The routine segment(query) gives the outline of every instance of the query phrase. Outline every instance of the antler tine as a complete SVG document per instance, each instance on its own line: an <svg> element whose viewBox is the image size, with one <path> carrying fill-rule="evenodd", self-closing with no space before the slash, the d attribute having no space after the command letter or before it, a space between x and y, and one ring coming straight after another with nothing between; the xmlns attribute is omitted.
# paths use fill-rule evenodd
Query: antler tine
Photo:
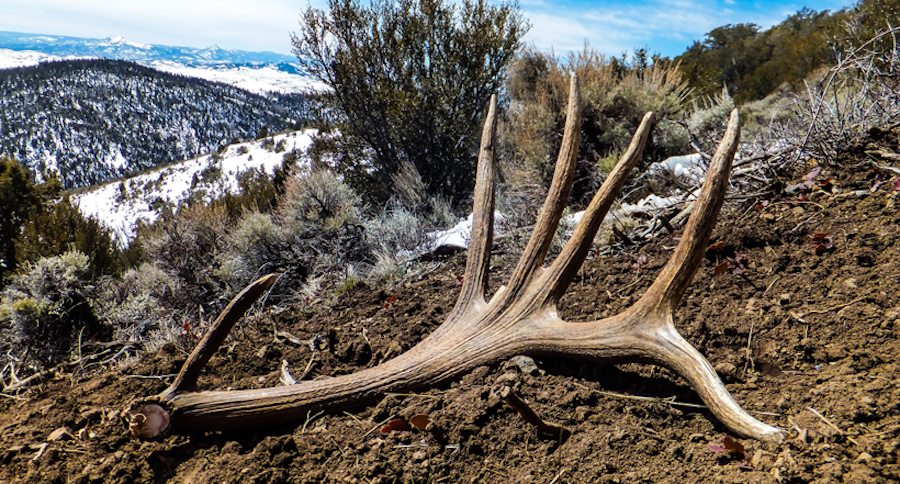
<svg viewBox="0 0 900 484"><path fill-rule="evenodd" d="M727 128L711 163L698 200L694 202L693 212L685 228L680 241L669 261L651 286L634 307L645 309L667 309L672 312L680 301L696 271L699 267L725 196L731 169L731 164L739 143L740 135L740 121L737 108L731 114Z"/></svg>
<svg viewBox="0 0 900 484"><path fill-rule="evenodd" d="M531 237L523 252L506 288L505 301L511 301L520 295L523 290L543 263L569 196L574 176L576 156L580 142L581 116L582 110L581 106L579 82L574 72L571 78L565 129L551 185Z"/></svg>
<svg viewBox="0 0 900 484"><path fill-rule="evenodd" d="M456 305L451 314L462 315L474 304L483 304L488 282L490 259L493 237L495 194L494 172L495 156L494 148L495 142L497 97L495 93L490 100L482 134L481 143L479 152L473 208L473 222L465 272L465 278Z"/></svg>
<svg viewBox="0 0 900 484"><path fill-rule="evenodd" d="M668 323L661 327L645 342L647 347L645 355L674 370L692 386L714 416L728 428L740 435L762 441L779 443L783 441L786 435L783 429L766 424L751 416L734 400L718 376L715 370L704 356L677 332L672 323L672 312L665 316Z"/></svg>
<svg viewBox="0 0 900 484"><path fill-rule="evenodd" d="M163 398L170 397L182 391L194 388L202 370L224 341L231 329L259 298L274 285L278 278L278 274L268 274L251 283L236 296L231 301L209 328L182 366L180 371L170 386L160 394Z"/></svg>
<svg viewBox="0 0 900 484"><path fill-rule="evenodd" d="M586 210L574 233L560 254L551 265L546 275L547 284L542 285L544 303L557 302L563 295L588 254L594 238L607 213L629 174L641 157L653 125L655 118L652 112L647 112L633 137L627 150L595 195Z"/></svg>

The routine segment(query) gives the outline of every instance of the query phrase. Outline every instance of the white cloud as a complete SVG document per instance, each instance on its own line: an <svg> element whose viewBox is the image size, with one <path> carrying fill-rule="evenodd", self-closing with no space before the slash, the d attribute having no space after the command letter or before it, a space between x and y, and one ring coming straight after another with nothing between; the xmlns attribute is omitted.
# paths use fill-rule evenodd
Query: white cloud
<svg viewBox="0 0 900 484"><path fill-rule="evenodd" d="M555 7L552 14L540 9L530 10L525 6L525 15L531 20L533 27L527 38L538 47L546 49L551 46L558 52L564 52L582 47L586 38L592 47L606 54L614 55L640 47L646 46L654 50L663 50L663 46L657 45L660 41L679 42L678 50L684 48L680 44L699 37L717 24L715 15L698 2L690 0L659 0L650 4L638 5L629 4L582 8L569 7L565 8Z"/></svg>

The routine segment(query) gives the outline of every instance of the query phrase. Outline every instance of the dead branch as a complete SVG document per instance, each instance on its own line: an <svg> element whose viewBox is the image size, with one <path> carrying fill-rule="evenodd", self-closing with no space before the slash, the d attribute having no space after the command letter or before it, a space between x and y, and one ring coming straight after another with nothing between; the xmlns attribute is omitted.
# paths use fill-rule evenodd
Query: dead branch
<svg viewBox="0 0 900 484"><path fill-rule="evenodd" d="M560 425L548 422L539 417L535 411L508 386L503 386L500 391L499 394L502 399L522 416L525 421L536 427L538 434L541 436L562 442L570 435L570 431L564 427Z"/></svg>

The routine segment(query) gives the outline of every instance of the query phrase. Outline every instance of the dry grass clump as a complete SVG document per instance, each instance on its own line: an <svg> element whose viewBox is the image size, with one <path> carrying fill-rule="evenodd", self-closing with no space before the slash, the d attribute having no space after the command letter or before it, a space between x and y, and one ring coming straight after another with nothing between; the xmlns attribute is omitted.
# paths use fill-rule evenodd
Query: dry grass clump
<svg viewBox="0 0 900 484"><path fill-rule="evenodd" d="M586 48L562 62L547 54L526 51L511 70L507 84L510 96L509 111L499 131L503 174L507 184L520 187L527 193L544 193L535 187L546 188L551 178L554 164L553 156L558 150L564 117L568 79L572 73L578 74L581 86L583 103L582 135L573 198L576 203L583 203L595 190L620 154L625 150L631 134L647 111L655 111L659 120L653 140L646 150L648 161L654 161L670 155L684 153L689 147L689 138L685 129L678 123L688 107L689 90L676 65L660 61L649 65L627 66L620 59L606 57L594 50Z"/></svg>

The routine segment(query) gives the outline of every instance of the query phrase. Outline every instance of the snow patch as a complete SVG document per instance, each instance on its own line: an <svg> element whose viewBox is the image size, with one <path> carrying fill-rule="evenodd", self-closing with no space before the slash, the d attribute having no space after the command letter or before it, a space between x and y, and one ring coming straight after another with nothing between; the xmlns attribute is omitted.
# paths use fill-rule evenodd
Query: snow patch
<svg viewBox="0 0 900 484"><path fill-rule="evenodd" d="M674 156L668 158L662 161L651 164L648 170L651 175L657 175L667 171L679 177L685 177L696 183L700 182L704 178L706 170L705 164L702 156L698 152L693 154Z"/></svg>
<svg viewBox="0 0 900 484"><path fill-rule="evenodd" d="M72 60L85 58L75 56L63 57L55 56L35 51L20 51L5 49L0 49L0 69L7 69L21 67L25 67L37 65L43 62L47 62L59 60Z"/></svg>
<svg viewBox="0 0 900 484"><path fill-rule="evenodd" d="M241 67L219 68L209 68L191 67L169 61L156 61L149 64L152 68L175 74L228 84L260 95L266 92L295 93L314 91L320 91L328 89L325 84L311 78L281 71L272 66L266 66L258 68Z"/></svg>
<svg viewBox="0 0 900 484"><path fill-rule="evenodd" d="M467 249L470 240L473 223L473 214L469 214L467 218L461 221L451 228L441 231L432 232L426 235L430 242L424 247L419 250L419 255L426 253L433 253L447 249L456 250L463 250ZM499 212L494 211L494 218L495 236L498 232L497 227L503 224L505 217Z"/></svg>
<svg viewBox="0 0 900 484"><path fill-rule="evenodd" d="M238 193L240 175L255 168L271 176L282 164L285 154L293 150L305 154L311 143L316 130L303 130L273 136L265 139L230 145L218 155L206 155L165 166L124 179L93 187L72 197L72 201L84 215L96 218L101 224L110 229L119 244L125 247L133 238L140 222L151 223L157 219L165 206L177 207L193 195L202 195L207 202L228 193ZM281 143L284 150L275 151ZM300 164L305 163L305 159L301 158Z"/></svg>
<svg viewBox="0 0 900 484"><path fill-rule="evenodd" d="M258 94L269 92L286 93L299 93L328 90L326 85L310 77L282 71L273 65L231 67L224 66L192 67L173 61L138 62L146 66L165 72L227 84ZM44 62L64 60L91 59L97 57L72 56L60 57L36 51L0 49L0 69L4 69L34 66Z"/></svg>

